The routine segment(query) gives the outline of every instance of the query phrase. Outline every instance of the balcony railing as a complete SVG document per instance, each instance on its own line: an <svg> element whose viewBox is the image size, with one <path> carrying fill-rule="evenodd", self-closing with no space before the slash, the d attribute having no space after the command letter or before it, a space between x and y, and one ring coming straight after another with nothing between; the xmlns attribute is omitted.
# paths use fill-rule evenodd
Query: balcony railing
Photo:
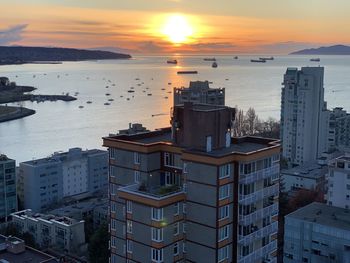
<svg viewBox="0 0 350 263"><path fill-rule="evenodd" d="M276 233L278 230L278 222L276 221L267 226L261 228L255 231L250 234L243 236L244 235L239 235L239 243L243 245L248 245L255 241L257 240L255 239L260 239L269 235Z"/></svg>
<svg viewBox="0 0 350 263"><path fill-rule="evenodd" d="M256 250L250 254L246 256L240 256L238 263L248 263L255 262L259 260L261 260L272 252L277 249L277 240L274 240L265 246L260 248L261 249ZM275 261L270 261L273 262Z"/></svg>
<svg viewBox="0 0 350 263"><path fill-rule="evenodd" d="M121 187L118 190L118 191L135 194L148 198L154 199L155 200L159 200L163 198L167 198L171 196L176 195L180 193L183 193L183 188L179 186L175 185L167 186L157 186L151 187L143 186L139 184L134 184L129 186Z"/></svg>
<svg viewBox="0 0 350 263"><path fill-rule="evenodd" d="M273 184L272 186L266 187L260 190L259 190L247 195L239 194L239 203L243 205L248 205L256 202L264 198L276 195L280 194L279 193L279 184Z"/></svg>
<svg viewBox="0 0 350 263"><path fill-rule="evenodd" d="M280 166L278 165L273 165L273 166L248 174L244 175L240 175L239 183L244 184L249 184L272 176L280 173ZM277 178L279 177L277 176L276 176Z"/></svg>
<svg viewBox="0 0 350 263"><path fill-rule="evenodd" d="M264 218L268 216L273 216L277 214L278 214L278 203L275 203L271 205L261 209L259 209L247 215L239 215L239 223L242 225L249 225L253 223L258 220L262 220Z"/></svg>

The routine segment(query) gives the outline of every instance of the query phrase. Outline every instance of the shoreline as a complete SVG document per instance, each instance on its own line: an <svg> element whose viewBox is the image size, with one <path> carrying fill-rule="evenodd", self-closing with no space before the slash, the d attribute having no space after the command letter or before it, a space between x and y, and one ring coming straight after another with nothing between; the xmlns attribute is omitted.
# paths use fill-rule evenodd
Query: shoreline
<svg viewBox="0 0 350 263"><path fill-rule="evenodd" d="M9 106L4 106L0 105L0 123L19 119L33 115L37 112L34 110L23 107Z"/></svg>

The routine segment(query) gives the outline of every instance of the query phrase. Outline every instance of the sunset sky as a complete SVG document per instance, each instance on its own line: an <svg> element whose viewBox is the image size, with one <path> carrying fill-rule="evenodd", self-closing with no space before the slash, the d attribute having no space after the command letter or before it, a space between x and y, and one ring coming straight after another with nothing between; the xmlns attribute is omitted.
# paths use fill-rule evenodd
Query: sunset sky
<svg viewBox="0 0 350 263"><path fill-rule="evenodd" d="M117 50L134 54L189 53L259 53L284 54L298 49L336 44L350 44L350 20L349 16L350 0L210 0L45 0L1 0L0 33L0 45L52 46L82 48L99 48Z"/></svg>

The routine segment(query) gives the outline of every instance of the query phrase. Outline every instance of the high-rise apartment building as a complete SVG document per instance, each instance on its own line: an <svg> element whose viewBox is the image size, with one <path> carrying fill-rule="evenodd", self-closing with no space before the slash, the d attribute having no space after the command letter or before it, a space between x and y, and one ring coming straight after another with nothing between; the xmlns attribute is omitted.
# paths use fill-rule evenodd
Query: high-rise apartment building
<svg viewBox="0 0 350 263"><path fill-rule="evenodd" d="M51 157L24 162L20 163L18 178L18 187L19 197L26 209L31 209L36 212L48 209L51 205L56 203L65 197L76 196L82 194L92 193L98 191L107 191L108 187L108 152L96 149L83 151L79 148L71 148L68 152L60 153L54 153Z"/></svg>
<svg viewBox="0 0 350 263"><path fill-rule="evenodd" d="M329 122L328 145L329 149L335 149L345 151L350 151L350 114L346 112L343 108L337 107L330 111L329 112Z"/></svg>
<svg viewBox="0 0 350 263"><path fill-rule="evenodd" d="M183 87L179 88L174 88L174 105L184 104L186 102L190 102L203 104L220 105L225 105L225 88L209 88L209 81L191 81L188 88Z"/></svg>
<svg viewBox="0 0 350 263"><path fill-rule="evenodd" d="M333 206L345 208L350 209L350 156L342 156L335 159L328 167L329 170L327 176L327 188L326 199L328 204Z"/></svg>
<svg viewBox="0 0 350 263"><path fill-rule="evenodd" d="M5 155L0 155L0 221L6 221L8 216L13 212L17 211L17 203L16 182L16 167L15 160L10 159Z"/></svg>
<svg viewBox="0 0 350 263"><path fill-rule="evenodd" d="M276 262L278 218L279 170L279 158L280 146L278 141L253 137L231 138L231 129L234 118L234 109L223 106L186 104L174 107L171 119L171 127L139 134L113 136L104 138L104 144L109 150L110 174L109 178L110 200L110 234L111 262L246 262Z"/></svg>
<svg viewBox="0 0 350 263"><path fill-rule="evenodd" d="M324 152L328 150L328 144L327 140L328 136L329 118L329 113L326 109L326 103L324 100L324 89L323 85L324 71L324 67L302 67L301 70L294 68L288 68L284 76L282 92L281 111L281 135L283 152L283 156L291 165L298 165L309 162L315 162L318 157Z"/></svg>

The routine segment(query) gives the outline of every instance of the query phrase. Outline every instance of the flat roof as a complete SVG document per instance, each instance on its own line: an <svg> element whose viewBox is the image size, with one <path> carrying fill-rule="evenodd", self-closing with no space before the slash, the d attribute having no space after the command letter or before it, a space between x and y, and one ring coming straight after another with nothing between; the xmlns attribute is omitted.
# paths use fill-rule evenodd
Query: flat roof
<svg viewBox="0 0 350 263"><path fill-rule="evenodd" d="M316 179L323 177L327 172L328 170L326 166L323 166L316 163L308 163L288 169L281 170L281 174L289 175L307 178Z"/></svg>
<svg viewBox="0 0 350 263"><path fill-rule="evenodd" d="M39 263L43 262L48 263L53 263L53 262L57 263L57 260L53 257L36 250L26 247L25 251L19 254L13 254L9 252L0 252L0 259L3 259L8 261L11 263L29 263L27 262Z"/></svg>
<svg viewBox="0 0 350 263"><path fill-rule="evenodd" d="M348 209L331 206L322 203L314 202L301 208L296 211L291 213L286 216L288 218L293 218L309 222L345 230L350 231L350 210Z"/></svg>
<svg viewBox="0 0 350 263"><path fill-rule="evenodd" d="M350 161L350 156L340 156L342 157L338 157L337 160Z"/></svg>
<svg viewBox="0 0 350 263"><path fill-rule="evenodd" d="M279 145L279 140L275 139L264 138L260 137L246 136L247 137L232 138L230 147L214 150L210 152L202 151L195 149L185 148L186 151L205 155L218 157L227 155L235 153L242 154L248 154L254 152L268 149L273 148ZM132 135L120 135L116 136L106 137L103 139L112 140L123 141L140 144L145 146L157 143L164 143L176 146L173 142L171 136L171 128L167 127L150 132L140 134Z"/></svg>

